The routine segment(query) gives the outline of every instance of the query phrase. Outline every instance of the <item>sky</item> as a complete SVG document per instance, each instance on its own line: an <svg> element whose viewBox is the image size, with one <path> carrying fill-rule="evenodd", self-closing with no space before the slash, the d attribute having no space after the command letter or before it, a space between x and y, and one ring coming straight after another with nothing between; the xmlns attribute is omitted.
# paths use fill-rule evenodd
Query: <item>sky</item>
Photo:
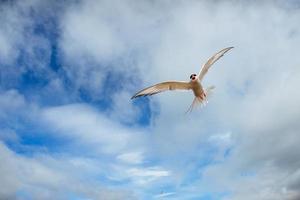
<svg viewBox="0 0 300 200"><path fill-rule="evenodd" d="M159 0L125 1L109 0L85 1L81 0L49 1L35 0L17 1L1 1L0 8L0 199L15 200L55 199L62 200L136 200L171 200L175 199L194 200L300 200L300 105L300 58L299 54L300 38L300 0L249 1ZM202 82L205 87L211 85L216 86L207 106L196 109L190 114L184 114L194 98L191 92L168 92L131 101L131 96L144 87L166 80L189 80L190 74L197 73L208 58L216 52L230 46L236 47L214 64Z"/></svg>

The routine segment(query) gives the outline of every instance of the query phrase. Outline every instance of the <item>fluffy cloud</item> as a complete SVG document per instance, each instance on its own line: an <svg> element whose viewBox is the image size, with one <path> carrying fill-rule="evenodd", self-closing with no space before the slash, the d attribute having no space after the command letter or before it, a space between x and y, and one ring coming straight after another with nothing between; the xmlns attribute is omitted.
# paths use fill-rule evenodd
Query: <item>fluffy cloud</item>
<svg viewBox="0 0 300 200"><path fill-rule="evenodd" d="M152 143L147 142L148 137L138 129L130 128L130 129L118 123L108 119L87 105L70 105L54 108L49 108L42 111L42 117L50 130L51 130L56 134L61 134L72 138L74 146L78 145L79 148L88 149L90 152L80 152L84 156L95 156L107 159L107 163L114 165L114 170L110 170L108 165L107 170L112 172L108 174L119 173L123 172L128 175L121 175L122 179L131 179L134 184L144 184L152 181L160 177L169 176L170 172L158 166L151 166L151 163L143 165L145 158L149 163L149 158L146 157L149 152L148 146ZM121 177L115 177L118 179Z"/></svg>
<svg viewBox="0 0 300 200"><path fill-rule="evenodd" d="M112 199L136 199L130 192L118 190L116 193L114 189L106 189L95 183L87 178L89 173L94 174L95 167L93 161L82 158L69 158L61 156L54 157L41 155L31 158L18 155L10 150L1 142L0 145L1 165L0 169L1 179L1 187L0 194L2 199L32 199L52 199L54 195L59 199L66 199L76 197L97 199L101 198ZM79 172L84 171L84 174Z"/></svg>
<svg viewBox="0 0 300 200"><path fill-rule="evenodd" d="M95 161L76 159L71 162L69 157L64 159L54 158L45 165L45 159L26 158L13 152L2 143L1 151L5 158L15 166L26 166L33 162L37 172L30 184L19 179L8 180L7 187L18 188L23 184L37 195L48 194L51 188L59 182L68 183L74 180L72 176L78 172L73 163L83 166L84 176L99 175L109 180L92 180L109 185L115 185L108 181L127 182L127 187L123 185L114 190L107 199L133 198L130 193L122 191L122 187L132 191L140 198L162 197L179 199L200 198L208 194L217 199L281 199L294 200L299 198L299 133L300 112L298 108L300 97L297 87L300 83L300 59L297 54L300 41L298 21L300 16L297 2L285 3L280 1L257 3L233 1L224 2L218 1L209 2L199 1L153 2L143 1L138 3L129 0L125 2L97 1L78 1L65 7L57 3L49 4L51 8L63 7L58 17L58 50L62 63L58 74L48 68L51 38L24 35L24 27L32 27L33 18L8 17L17 13L13 9L45 8L42 3L33 2L28 6L13 6L1 15L9 19L5 28L0 29L0 53L1 63L12 63L19 54L14 51L15 45L28 39L33 42L25 51L33 70L40 75L46 72L50 80L46 92L59 92L61 98L72 99L73 104L46 107L29 102L17 90L8 90L1 92L0 109L0 119L6 122L14 117L18 110L29 114L31 109L37 119L36 123L55 136L68 138L74 151L68 151L75 156L96 157ZM204 79L204 86L215 85L216 89L207 106L189 115L183 115L193 98L191 93L168 93L151 97L150 101L137 100L133 103L129 100L130 94L150 84L170 79L187 80L191 73L197 73L207 58L220 49L229 46L236 47L216 63ZM21 142L18 133L10 127L5 127L0 135L1 140ZM88 183L81 186L81 193L95 199L103 194L93 193L93 184ZM3 174L8 170L13 178L27 173L3 164ZM151 119L146 127L136 123L144 114ZM35 47L44 50L47 59L41 60L34 52ZM75 173L70 173L48 163L59 163ZM17 190L8 188L0 192L6 197ZM95 104L77 103L83 96ZM149 104L150 112L145 114L141 104ZM40 182L44 176L54 177L44 182ZM69 95L63 88L70 85ZM65 190L72 191L78 190L68 186ZM148 190L135 189L147 185ZM94 169L102 161L101 169ZM63 79L59 73L64 74L67 78ZM7 78L12 75L5 71ZM9 79L3 79L6 85Z"/></svg>
<svg viewBox="0 0 300 200"><path fill-rule="evenodd" d="M203 109L200 114L194 114L188 122L181 118L178 110L183 109L182 102L188 107L188 102L182 100L180 94L162 95L156 98L161 104L161 113L155 121L157 125L158 142L162 137L171 138L165 142L175 144L172 153L182 146L186 152L191 150L194 154L193 144L197 146L212 134L217 134L220 130L232 132L232 138L235 145L228 159L218 165L217 169L210 172L217 175L205 180L201 185L214 180L211 189L220 182L221 173L229 175L220 188L226 189L226 185L234 185L229 199L245 199L245 197L263 199L288 199L298 195L299 191L289 185L295 179L299 166L297 153L299 149L297 144L299 129L297 121L299 120L299 109L296 109L300 97L296 87L299 83L299 67L300 61L295 52L300 39L299 35L294 33L298 31L296 19L300 17L296 11L289 12L274 5L266 4L258 6L251 4L247 5L239 4L235 6L231 3L220 3L216 4L195 2L186 4L174 11L174 17L166 35L158 50L154 54L155 62L154 73L158 71L167 79L184 79L181 75L188 71L192 72L196 70L200 60L204 62L206 58L200 59L198 55L207 57L222 47L232 45L236 47L216 64L204 80L204 84L215 84L217 88L208 108ZM254 171L253 177L243 177L242 174ZM216 166L208 166L206 170L214 169ZM284 182L278 181L289 175ZM236 177L235 181L231 181L231 177Z"/></svg>

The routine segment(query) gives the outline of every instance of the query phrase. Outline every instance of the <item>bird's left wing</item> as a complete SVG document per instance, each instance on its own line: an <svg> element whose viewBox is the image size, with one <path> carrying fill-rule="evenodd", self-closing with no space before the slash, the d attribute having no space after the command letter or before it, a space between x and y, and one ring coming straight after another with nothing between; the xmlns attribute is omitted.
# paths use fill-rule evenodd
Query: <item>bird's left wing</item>
<svg viewBox="0 0 300 200"><path fill-rule="evenodd" d="M140 91L135 94L131 99L136 98L142 96L146 96L155 94L169 90L187 90L191 89L191 84L188 82L172 81L168 81L166 82L158 83L158 84L151 86Z"/></svg>
<svg viewBox="0 0 300 200"><path fill-rule="evenodd" d="M220 51L216 53L210 58L209 59L203 66L198 76L199 81L202 81L203 78L208 71L209 68L219 59L228 51L233 48L235 47L229 47L224 49L223 49Z"/></svg>

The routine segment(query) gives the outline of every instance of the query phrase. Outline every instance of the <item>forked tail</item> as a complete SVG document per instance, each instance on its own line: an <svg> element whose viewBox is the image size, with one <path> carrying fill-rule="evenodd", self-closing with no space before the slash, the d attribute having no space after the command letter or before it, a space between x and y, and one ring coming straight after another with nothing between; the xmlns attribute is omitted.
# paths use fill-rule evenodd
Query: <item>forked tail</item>
<svg viewBox="0 0 300 200"><path fill-rule="evenodd" d="M192 111L196 106L200 104L201 106L205 106L208 102L208 98L212 95L212 90L216 87L214 86L210 86L205 89L205 96L204 94L201 98L199 97L195 97L192 103L189 108L186 112L187 113L193 112Z"/></svg>

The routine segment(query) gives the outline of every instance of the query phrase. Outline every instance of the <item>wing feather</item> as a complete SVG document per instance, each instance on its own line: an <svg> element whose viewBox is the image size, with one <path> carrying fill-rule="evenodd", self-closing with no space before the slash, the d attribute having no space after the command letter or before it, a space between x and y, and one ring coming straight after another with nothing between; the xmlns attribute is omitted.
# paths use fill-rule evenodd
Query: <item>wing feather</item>
<svg viewBox="0 0 300 200"><path fill-rule="evenodd" d="M172 81L168 81L166 82L158 83L158 84L148 87L136 93L131 99L136 98L142 96L154 95L155 94L169 90L187 90L191 89L191 84L188 82Z"/></svg>
<svg viewBox="0 0 300 200"><path fill-rule="evenodd" d="M199 81L202 81L203 78L208 71L209 68L219 59L228 51L233 48L235 47L229 47L224 49L223 49L220 51L216 53L210 58L208 60L203 66L198 76Z"/></svg>

